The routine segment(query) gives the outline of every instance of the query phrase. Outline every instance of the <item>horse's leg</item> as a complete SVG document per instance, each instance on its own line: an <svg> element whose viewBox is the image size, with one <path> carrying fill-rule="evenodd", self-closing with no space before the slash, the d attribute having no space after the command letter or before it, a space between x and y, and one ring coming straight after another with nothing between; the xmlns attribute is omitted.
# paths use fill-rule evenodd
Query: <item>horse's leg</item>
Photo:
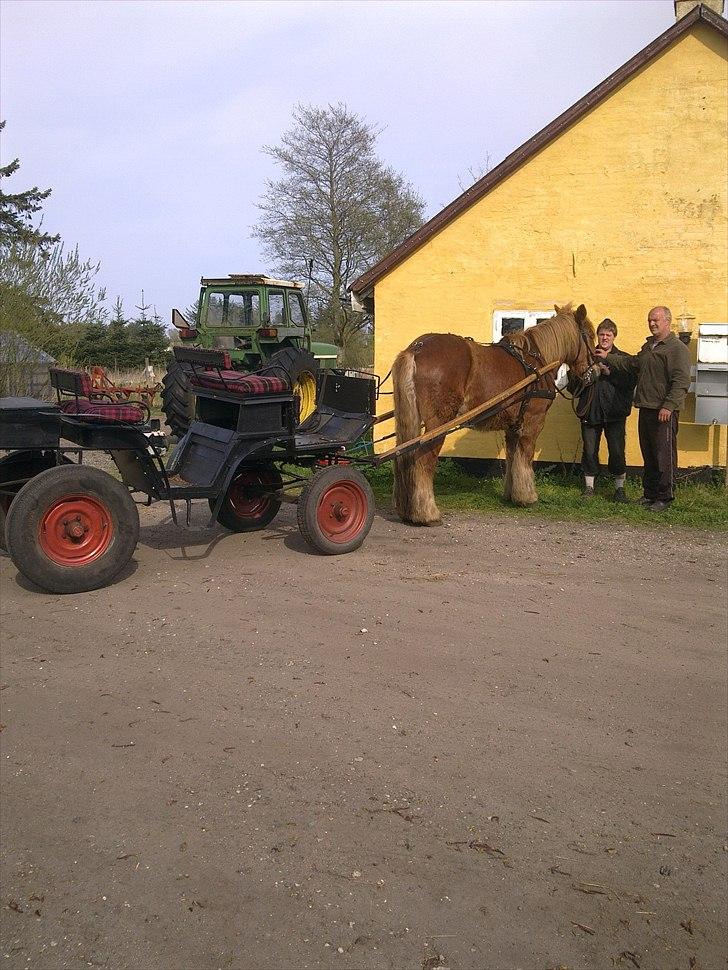
<svg viewBox="0 0 728 970"><path fill-rule="evenodd" d="M434 489L434 478L439 456L443 442L439 441L427 450L420 453L414 458L413 479L413 489L410 497L409 522L418 525L435 526L441 524L441 514L435 500Z"/></svg>
<svg viewBox="0 0 728 970"><path fill-rule="evenodd" d="M536 441L544 423L545 417L545 412L538 414L528 414L523 423L515 445L511 470L511 499L513 503L526 506L536 504L538 500L535 484L535 477L533 469L533 459Z"/></svg>
<svg viewBox="0 0 728 970"><path fill-rule="evenodd" d="M505 469L504 482L504 497L506 501L513 501L513 462L515 451L518 441L518 431L513 428L508 428L505 436L506 450Z"/></svg>

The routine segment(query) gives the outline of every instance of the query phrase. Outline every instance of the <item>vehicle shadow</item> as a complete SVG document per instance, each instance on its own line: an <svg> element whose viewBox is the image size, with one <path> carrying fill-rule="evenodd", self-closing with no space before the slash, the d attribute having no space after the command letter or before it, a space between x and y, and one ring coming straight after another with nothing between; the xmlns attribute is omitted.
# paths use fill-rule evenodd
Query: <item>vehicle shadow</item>
<svg viewBox="0 0 728 970"><path fill-rule="evenodd" d="M29 580L21 573L18 570L14 578L17 586L28 592L37 593L42 593L51 596L72 596L78 594L72 593L50 593ZM139 567L139 565L133 557L112 580L104 584L103 589L113 587L125 581L134 575Z"/></svg>

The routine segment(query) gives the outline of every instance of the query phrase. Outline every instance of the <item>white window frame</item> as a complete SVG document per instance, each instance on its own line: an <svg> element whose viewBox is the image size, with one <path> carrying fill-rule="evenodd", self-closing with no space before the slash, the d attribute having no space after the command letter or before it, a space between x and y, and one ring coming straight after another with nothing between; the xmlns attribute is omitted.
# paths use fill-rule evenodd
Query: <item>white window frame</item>
<svg viewBox="0 0 728 970"><path fill-rule="evenodd" d="M535 325L541 320L551 318L556 315L555 310L534 310L513 309L509 310L496 310L493 314L493 342L497 342L503 337L502 328L502 324L504 319L520 318L524 320L524 331Z"/></svg>
<svg viewBox="0 0 728 970"><path fill-rule="evenodd" d="M510 310L498 310L493 312L493 343L502 340L502 325L504 319L522 318L524 322L524 330L531 328L541 321L552 318L556 315L556 310L527 310L514 309ZM556 378L556 385L559 390L563 389L568 381L568 367L564 363L558 370Z"/></svg>

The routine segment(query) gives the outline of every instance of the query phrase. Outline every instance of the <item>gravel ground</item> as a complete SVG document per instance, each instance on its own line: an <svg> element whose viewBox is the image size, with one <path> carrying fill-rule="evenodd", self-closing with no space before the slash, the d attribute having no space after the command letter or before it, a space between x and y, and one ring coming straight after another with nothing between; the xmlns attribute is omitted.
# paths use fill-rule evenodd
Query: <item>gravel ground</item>
<svg viewBox="0 0 728 970"><path fill-rule="evenodd" d="M571 968L713 969L726 967L726 706L726 536L453 514L440 529L414 530L379 514L364 548L341 559L313 555L299 537L290 505L265 532L247 535L176 530L162 505L142 511L142 538L135 559L111 588L70 597L40 594L20 577L7 557L0 557L2 632L1 917L3 966L10 968L305 968Z"/></svg>

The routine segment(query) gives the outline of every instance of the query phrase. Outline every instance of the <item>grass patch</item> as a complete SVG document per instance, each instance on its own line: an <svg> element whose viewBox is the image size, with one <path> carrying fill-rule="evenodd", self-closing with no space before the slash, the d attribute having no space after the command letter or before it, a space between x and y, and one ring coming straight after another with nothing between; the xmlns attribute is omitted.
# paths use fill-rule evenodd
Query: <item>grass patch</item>
<svg viewBox="0 0 728 970"><path fill-rule="evenodd" d="M444 459L439 462L435 480L435 494L438 505L443 511L494 512L522 518L544 518L569 521L600 521L637 524L643 526L674 525L728 532L728 496L721 479L709 484L699 484L687 480L677 486L675 501L666 512L656 513L636 505L620 505L612 501L613 485L610 480L597 482L595 497L588 501L581 500L582 476L566 471L537 471L535 479L540 502L531 508L517 508L504 501L502 478L476 478L459 469L452 461ZM391 507L392 485L392 465L388 464L365 472L379 504ZM636 500L642 493L640 478L628 478L626 489L629 497Z"/></svg>

